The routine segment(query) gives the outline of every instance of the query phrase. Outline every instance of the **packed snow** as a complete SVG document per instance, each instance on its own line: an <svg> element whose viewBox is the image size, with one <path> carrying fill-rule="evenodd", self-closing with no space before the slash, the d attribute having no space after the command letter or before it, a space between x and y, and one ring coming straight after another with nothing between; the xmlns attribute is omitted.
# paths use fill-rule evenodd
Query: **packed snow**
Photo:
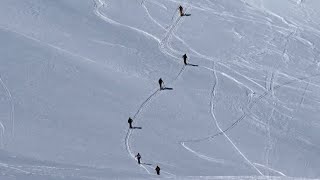
<svg viewBox="0 0 320 180"><path fill-rule="evenodd" d="M54 180L145 179L159 178L168 179L270 179L280 180L320 178L320 0L0 0L0 180ZM180 4L189 16L180 16L178 8ZM160 90L158 82L159 78L163 79L165 88ZM137 164L136 153L141 153L141 164ZM133 118L133 128L129 128L128 117ZM155 166L161 167L160 175L156 175ZM188 57L186 66L182 57L185 53Z"/></svg>

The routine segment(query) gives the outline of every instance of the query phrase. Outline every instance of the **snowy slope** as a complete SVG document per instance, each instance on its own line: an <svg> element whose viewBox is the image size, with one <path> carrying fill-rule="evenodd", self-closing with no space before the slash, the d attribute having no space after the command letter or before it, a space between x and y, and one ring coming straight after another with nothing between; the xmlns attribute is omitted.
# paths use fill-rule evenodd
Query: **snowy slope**
<svg viewBox="0 0 320 180"><path fill-rule="evenodd" d="M320 1L311 0L130 0L1 0L0 5L0 146L0 179L145 179L156 178L187 179L299 179L320 177L320 112L320 56L319 44L320 36ZM177 8L181 4L191 16L178 18ZM199 66L184 66L181 58L186 52L190 63ZM128 129L127 118L133 117L134 126L142 129ZM167 90L159 91L158 82L160 77L164 80ZM142 156L142 165L138 165L134 157L139 152ZM154 169L157 165L161 167L161 175L157 176Z"/></svg>

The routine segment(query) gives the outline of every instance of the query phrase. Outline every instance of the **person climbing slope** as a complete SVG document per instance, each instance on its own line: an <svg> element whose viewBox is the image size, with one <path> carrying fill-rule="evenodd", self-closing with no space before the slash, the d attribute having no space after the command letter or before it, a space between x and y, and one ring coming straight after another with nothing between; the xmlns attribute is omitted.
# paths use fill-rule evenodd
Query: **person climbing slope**
<svg viewBox="0 0 320 180"><path fill-rule="evenodd" d="M188 58L186 54L185 54L181 57L183 57L184 63L186 65L188 65L187 61L187 57Z"/></svg>
<svg viewBox="0 0 320 180"><path fill-rule="evenodd" d="M183 16L191 16L191 14L186 14L184 11L184 9L181 5L178 7L181 18Z"/></svg>
<svg viewBox="0 0 320 180"><path fill-rule="evenodd" d="M160 167L158 165L155 169L158 176L159 174L160 176Z"/></svg>
<svg viewBox="0 0 320 180"><path fill-rule="evenodd" d="M141 160L140 162L141 158L141 155L138 153L135 157L137 158L138 164L141 164Z"/></svg>
<svg viewBox="0 0 320 180"><path fill-rule="evenodd" d="M132 129L133 128L132 125L133 121L130 116L128 120L129 126L129 128Z"/></svg>
<svg viewBox="0 0 320 180"><path fill-rule="evenodd" d="M163 88L163 83L164 83L162 79L160 78L158 81L160 88L161 91Z"/></svg>
<svg viewBox="0 0 320 180"><path fill-rule="evenodd" d="M183 11L183 8L180 4L179 8L180 16L184 16L185 15Z"/></svg>

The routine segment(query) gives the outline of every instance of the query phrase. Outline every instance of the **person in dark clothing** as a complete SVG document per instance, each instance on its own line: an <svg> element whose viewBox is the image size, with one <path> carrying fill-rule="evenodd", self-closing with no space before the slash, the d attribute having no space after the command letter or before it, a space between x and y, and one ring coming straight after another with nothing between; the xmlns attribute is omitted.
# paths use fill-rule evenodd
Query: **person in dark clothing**
<svg viewBox="0 0 320 180"><path fill-rule="evenodd" d="M186 54L185 54L181 57L183 57L184 63L186 65L188 65L187 61L187 57L188 58Z"/></svg>
<svg viewBox="0 0 320 180"><path fill-rule="evenodd" d="M159 82L160 90L164 89L163 88L162 84L163 86L163 80L160 78L158 82Z"/></svg>
<svg viewBox="0 0 320 180"><path fill-rule="evenodd" d="M132 125L133 121L129 116L128 122L129 124L129 128L132 129L133 128Z"/></svg>
<svg viewBox="0 0 320 180"><path fill-rule="evenodd" d="M180 16L184 16L183 8L180 4L179 8Z"/></svg>
<svg viewBox="0 0 320 180"><path fill-rule="evenodd" d="M135 157L137 158L138 162L138 164L141 164L140 158L141 160L141 155L138 153Z"/></svg>
<svg viewBox="0 0 320 180"><path fill-rule="evenodd" d="M155 169L158 176L159 174L160 176L160 167L158 165Z"/></svg>

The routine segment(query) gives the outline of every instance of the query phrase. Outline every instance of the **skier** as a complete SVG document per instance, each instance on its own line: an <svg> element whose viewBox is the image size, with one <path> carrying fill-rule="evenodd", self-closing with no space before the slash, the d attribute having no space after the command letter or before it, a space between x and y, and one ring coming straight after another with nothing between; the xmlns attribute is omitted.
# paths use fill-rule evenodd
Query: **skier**
<svg viewBox="0 0 320 180"><path fill-rule="evenodd" d="M141 159L141 155L138 153L135 157L137 158L138 162L138 164L141 164L140 159Z"/></svg>
<svg viewBox="0 0 320 180"><path fill-rule="evenodd" d="M160 90L161 90L164 88L162 87L163 83L164 83L162 79L160 78L158 81L160 86Z"/></svg>
<svg viewBox="0 0 320 180"><path fill-rule="evenodd" d="M184 16L185 15L183 11L183 8L180 4L179 8L180 16Z"/></svg>
<svg viewBox="0 0 320 180"><path fill-rule="evenodd" d="M158 165L155 169L158 176L159 174L160 176L160 167Z"/></svg>
<svg viewBox="0 0 320 180"><path fill-rule="evenodd" d="M128 120L129 126L129 128L132 129L133 128L132 125L133 120L132 120L130 116Z"/></svg>
<svg viewBox="0 0 320 180"><path fill-rule="evenodd" d="M188 58L186 54L185 54L181 57L183 57L184 63L186 65L188 65L187 61L187 57Z"/></svg>

